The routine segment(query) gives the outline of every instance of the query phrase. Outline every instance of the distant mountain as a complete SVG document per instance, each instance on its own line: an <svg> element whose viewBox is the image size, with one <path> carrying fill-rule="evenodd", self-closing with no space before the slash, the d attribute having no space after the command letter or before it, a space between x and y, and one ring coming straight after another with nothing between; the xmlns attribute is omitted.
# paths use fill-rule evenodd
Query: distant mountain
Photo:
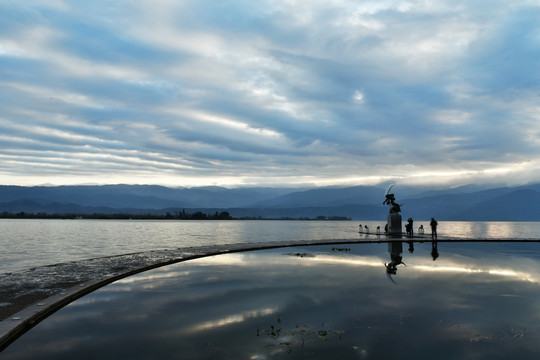
<svg viewBox="0 0 540 360"><path fill-rule="evenodd" d="M327 187L294 192L271 199L267 199L257 203L253 203L250 207L273 208L306 207L322 206L327 207L355 204L374 204L381 203L384 198L384 188L368 186L356 186L354 187L339 188L337 187Z"/></svg>
<svg viewBox="0 0 540 360"><path fill-rule="evenodd" d="M107 206L119 208L124 207L138 206L145 203L145 207L154 207L177 206L190 205L181 203L175 196L178 193L173 189L157 186L104 185L106 186L77 186L37 187L0 186L0 198L2 201L31 200L41 203L48 203L53 202L77 204L83 206Z"/></svg>
<svg viewBox="0 0 540 360"><path fill-rule="evenodd" d="M384 220L389 208L382 204L387 187L365 186L343 187L327 187L311 189L277 188L230 188L218 187L176 188L146 185L106 185L102 186L68 186L44 187L0 186L0 212L52 213L57 214L74 213L83 214L104 213L158 214L173 213L184 210L211 213L218 211L228 211L232 216L239 217L245 216L270 218L293 217L342 216L360 220ZM402 214L403 218L412 217L416 220L426 220L433 216L439 220L488 221L540 221L540 182L526 186L485 189L479 186L471 186L449 189L427 189L420 187L402 186L393 188L398 203L402 204Z"/></svg>
<svg viewBox="0 0 540 360"><path fill-rule="evenodd" d="M47 187L41 186L33 187L11 186L0 186L0 202L9 202L19 200L32 200L43 204L52 202L76 204L82 206L99 206L115 208L149 208L184 207L188 208L203 207L237 207L248 206L252 203L279 196L294 191L293 189L269 188L256 188L230 189L218 187L178 188L170 188L161 186L145 185L104 185L102 186L69 186Z"/></svg>
<svg viewBox="0 0 540 360"><path fill-rule="evenodd" d="M512 188L494 188L496 189L485 190L469 193L463 193L459 191L454 194L448 191L443 191L437 192L441 195L433 195L421 197L406 199L400 202L398 198L398 203L403 204L402 209L402 213L407 213L414 217L422 219L428 219L432 217L450 220L464 220L465 222L466 217L462 211L484 201L498 197L512 192Z"/></svg>
<svg viewBox="0 0 540 360"><path fill-rule="evenodd" d="M42 213L47 214L91 214L96 213L103 214L126 213L130 214L145 213L147 212L141 212L137 209L114 209L109 207L97 206L80 206L80 205L52 202L41 203L36 201L28 200L18 200L5 203L0 203L0 212L9 212L15 214L19 213L38 214Z"/></svg>
<svg viewBox="0 0 540 360"><path fill-rule="evenodd" d="M530 189L520 189L493 198L478 202L478 203L465 209L456 215L460 219L467 219L470 221L483 221L487 220L496 221L540 221L540 192Z"/></svg>

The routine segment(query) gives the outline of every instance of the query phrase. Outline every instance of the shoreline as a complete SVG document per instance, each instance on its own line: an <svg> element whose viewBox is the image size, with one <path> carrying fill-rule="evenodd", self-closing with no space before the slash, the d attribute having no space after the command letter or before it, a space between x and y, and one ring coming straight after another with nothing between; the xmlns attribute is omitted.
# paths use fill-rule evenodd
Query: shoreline
<svg viewBox="0 0 540 360"><path fill-rule="evenodd" d="M108 284L123 278L152 269L189 260L228 253L303 246L373 243L385 243L395 241L431 242L431 236L394 239L373 236L365 239L306 240L292 243L282 242L250 243L205 246L151 251L91 259L38 267L19 272L0 274L0 352L12 342L53 313L79 298ZM473 242L499 242L503 241L540 242L539 239L522 240L518 239L456 239L440 238L436 242L455 242L460 241Z"/></svg>

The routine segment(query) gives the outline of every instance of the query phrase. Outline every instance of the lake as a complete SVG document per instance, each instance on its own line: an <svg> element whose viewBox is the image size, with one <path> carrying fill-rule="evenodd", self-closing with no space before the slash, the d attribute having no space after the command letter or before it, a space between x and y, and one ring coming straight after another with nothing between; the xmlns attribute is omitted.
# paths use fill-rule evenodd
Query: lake
<svg viewBox="0 0 540 360"><path fill-rule="evenodd" d="M99 257L162 249L174 249L182 247L264 242L279 242L288 243L305 240L345 239L352 240L374 235L359 234L359 225L366 226L374 233L377 226L384 228L385 220L377 221L181 221L81 220L0 219L1 236L0 273L20 271L35 267ZM540 239L540 222L451 222L439 221L439 238L490 239ZM429 232L429 221L419 221L414 223L415 232L421 224Z"/></svg>

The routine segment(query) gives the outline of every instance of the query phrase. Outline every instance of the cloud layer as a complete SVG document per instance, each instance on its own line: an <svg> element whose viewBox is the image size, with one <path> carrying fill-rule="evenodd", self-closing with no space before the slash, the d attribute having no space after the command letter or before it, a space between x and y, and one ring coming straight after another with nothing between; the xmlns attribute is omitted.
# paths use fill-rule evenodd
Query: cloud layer
<svg viewBox="0 0 540 360"><path fill-rule="evenodd" d="M0 182L9 184L126 183L152 183L170 185L252 185L376 183L387 180L410 182L524 182L538 180L540 169L540 27L540 1L493 2L417 1L213 1L103 1L81 2L28 0L0 2Z"/></svg>

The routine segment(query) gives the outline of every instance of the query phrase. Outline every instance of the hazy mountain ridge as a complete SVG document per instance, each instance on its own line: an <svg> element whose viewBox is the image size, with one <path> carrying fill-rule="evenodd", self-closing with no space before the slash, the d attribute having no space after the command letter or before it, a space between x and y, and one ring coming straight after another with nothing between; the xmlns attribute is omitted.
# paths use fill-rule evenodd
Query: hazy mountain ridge
<svg viewBox="0 0 540 360"><path fill-rule="evenodd" d="M306 207L321 206L325 207L356 204L376 204L380 199L384 199L384 188L369 186L356 186L343 188L329 187L297 191L274 198L265 200L251 205L251 207L272 208Z"/></svg>
<svg viewBox="0 0 540 360"><path fill-rule="evenodd" d="M461 212L461 218L466 218L472 221L480 221L487 218L493 221L540 221L540 192L530 189L518 189L518 190L489 199L480 202L468 208Z"/></svg>
<svg viewBox="0 0 540 360"><path fill-rule="evenodd" d="M208 213L227 211L238 218L244 216L270 218L293 217L344 216L360 220L384 220L389 208L382 204L387 187L365 186L341 187L327 187L311 189L257 188L239 188L231 189L220 187L177 188L149 185L105 185L101 186L72 186L40 187L0 186L0 212L104 214L121 213L144 214L175 213L184 209L189 212L202 211ZM477 186L471 186L452 189L427 190L420 187L395 187L391 190L396 196L397 202L402 204L402 216L422 220L432 217L442 220L487 221L540 221L540 182L526 186L485 189ZM409 197L401 196L406 193Z"/></svg>
<svg viewBox="0 0 540 360"><path fill-rule="evenodd" d="M171 188L154 185L116 185L88 186L83 186L33 187L11 186L0 186L0 203L21 200L30 200L42 203L49 202L69 203L84 206L101 206L115 208L146 208L187 207L191 208L202 207L249 207L251 203L275 197L293 191L292 189L257 188L231 189L216 187L184 188Z"/></svg>

